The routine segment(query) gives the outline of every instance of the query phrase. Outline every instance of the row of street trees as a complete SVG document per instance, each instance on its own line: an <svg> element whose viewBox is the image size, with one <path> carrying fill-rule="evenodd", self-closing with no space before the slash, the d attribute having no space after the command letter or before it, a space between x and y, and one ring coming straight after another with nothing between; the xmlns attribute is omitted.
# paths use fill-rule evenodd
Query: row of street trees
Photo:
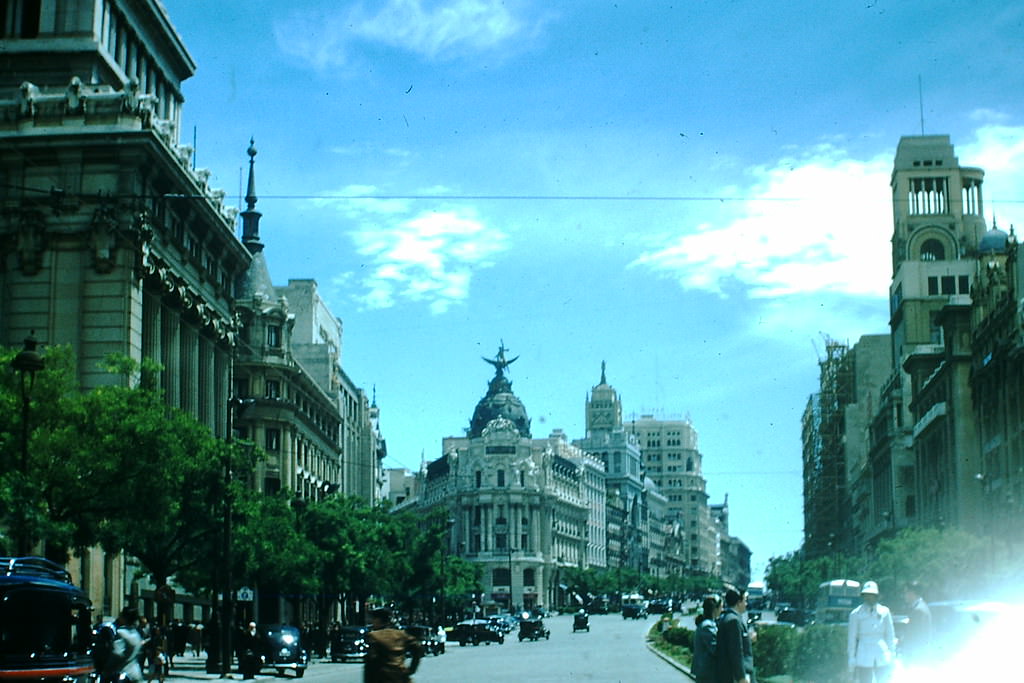
<svg viewBox="0 0 1024 683"><path fill-rule="evenodd" d="M363 604L373 596L430 614L437 595L444 591L455 607L460 598L481 590L478 568L457 558L442 558L446 519L397 514L354 498L334 494L318 502L298 501L289 491L269 496L254 491L245 476L263 454L250 443L219 439L187 413L167 406L152 380L161 369L147 362L141 367L125 358L110 357L105 369L127 381L86 392L79 391L73 353L68 346L48 347L43 370L35 377L28 414L28 459L22 460L21 384L10 364L17 350L0 350L0 518L0 553L13 555L20 537L41 545L49 558L64 564L72 553L96 546L136 558L157 587L171 579L191 593L212 595L221 589L219 572L230 562L236 586L252 585L267 593L293 597L314 596L322 608L345 598ZM233 532L228 557L224 557L223 537L225 502L230 496ZM226 470L239 475L226 482Z"/></svg>

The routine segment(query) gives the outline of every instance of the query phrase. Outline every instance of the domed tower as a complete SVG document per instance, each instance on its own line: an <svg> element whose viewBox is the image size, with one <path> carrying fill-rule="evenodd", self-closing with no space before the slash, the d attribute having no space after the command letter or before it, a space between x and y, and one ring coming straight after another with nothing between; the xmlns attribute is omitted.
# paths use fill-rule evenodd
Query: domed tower
<svg viewBox="0 0 1024 683"><path fill-rule="evenodd" d="M599 431L609 432L622 430L622 403L615 389L607 383L605 361L601 362L601 376L599 384L593 387L591 393L586 402L586 432L588 436Z"/></svg>
<svg viewBox="0 0 1024 683"><path fill-rule="evenodd" d="M514 424L520 435L525 438L531 438L530 423L525 407L517 396L512 392L511 383L505 374L505 369L519 357L507 359L505 355L506 350L502 341L495 359L483 358L484 361L494 366L496 375L490 380L487 394L477 404L472 418L468 438L482 437L485 428L492 420L503 418Z"/></svg>

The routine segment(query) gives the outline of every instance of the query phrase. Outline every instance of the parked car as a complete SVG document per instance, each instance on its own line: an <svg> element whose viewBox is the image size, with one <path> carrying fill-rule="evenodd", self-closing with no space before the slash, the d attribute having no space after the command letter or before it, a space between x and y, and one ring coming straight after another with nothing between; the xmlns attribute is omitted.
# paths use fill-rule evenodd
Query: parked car
<svg viewBox="0 0 1024 683"><path fill-rule="evenodd" d="M488 618L488 622L490 626L504 634L508 634L517 627L518 621L515 617L509 614L501 614L499 615L493 615Z"/></svg>
<svg viewBox="0 0 1024 683"><path fill-rule="evenodd" d="M787 608L778 612L776 616L776 621L780 623L786 623L798 626L805 626L811 622L813 618L813 612L806 610L794 608Z"/></svg>
<svg viewBox="0 0 1024 683"><path fill-rule="evenodd" d="M264 657L263 668L274 668L278 676L284 676L287 671L292 671L295 677L300 678L304 675L309 659L308 653L305 648L301 630L295 626L276 624L258 626L264 642Z"/></svg>
<svg viewBox="0 0 1024 683"><path fill-rule="evenodd" d="M670 613L673 611L671 599L654 599L649 602L648 611L651 614L661 614Z"/></svg>
<svg viewBox="0 0 1024 683"><path fill-rule="evenodd" d="M493 642L500 644L504 644L504 635L490 627L488 620L478 619L468 619L458 623L448 635L448 639L459 642L460 646L468 644L477 645L481 643L489 644Z"/></svg>
<svg viewBox="0 0 1024 683"><path fill-rule="evenodd" d="M642 603L631 603L622 605L622 615L623 619L631 618L634 619L645 619L649 616L647 610Z"/></svg>
<svg viewBox="0 0 1024 683"><path fill-rule="evenodd" d="M360 661L365 658L368 647L365 637L370 630L369 626L343 626L332 635L331 646L331 662Z"/></svg>
<svg viewBox="0 0 1024 683"><path fill-rule="evenodd" d="M414 637L418 639L423 650L424 654L439 655L444 653L445 649L445 641L439 637L436 630L428 625L418 624L414 624L405 627L405 631Z"/></svg>

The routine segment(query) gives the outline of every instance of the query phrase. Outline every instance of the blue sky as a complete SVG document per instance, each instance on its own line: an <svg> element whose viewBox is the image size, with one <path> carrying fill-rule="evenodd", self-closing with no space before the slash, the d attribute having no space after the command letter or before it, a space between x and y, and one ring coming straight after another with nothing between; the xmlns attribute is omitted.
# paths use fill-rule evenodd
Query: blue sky
<svg viewBox="0 0 1024 683"><path fill-rule="evenodd" d="M182 143L197 142L197 165L212 170L211 184L238 196L250 136L255 137L261 233L273 279L314 278L344 328L343 366L358 384L376 393L392 466L411 467L439 456L442 437L462 434L493 370L480 357L493 356L501 339L520 360L509 369L514 389L527 407L536 437L561 427L572 439L583 436L584 400L606 360L608 381L619 390L627 414L693 419L712 502L729 495L732 530L752 547L755 573L772 557L797 549L802 537L800 417L816 382L825 336L854 343L860 335L886 332L892 220L889 179L899 136L925 133L950 135L961 163L986 169L985 209L1003 228L1024 223L1023 5L998 1L658 1L388 0L369 2L163 0L199 69L185 85Z"/></svg>

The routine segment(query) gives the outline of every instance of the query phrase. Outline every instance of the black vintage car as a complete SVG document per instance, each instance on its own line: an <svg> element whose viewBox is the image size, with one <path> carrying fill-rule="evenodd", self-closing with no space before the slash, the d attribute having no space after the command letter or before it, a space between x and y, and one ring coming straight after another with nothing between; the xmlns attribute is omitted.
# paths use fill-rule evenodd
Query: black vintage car
<svg viewBox="0 0 1024 683"><path fill-rule="evenodd" d="M370 626L344 626L331 633L330 641L331 662L360 661L365 658L368 648L366 636L370 630Z"/></svg>
<svg viewBox="0 0 1024 683"><path fill-rule="evenodd" d="M460 646L468 644L477 645L481 643L489 644L492 642L504 644L504 635L490 627L488 621L481 619L468 619L458 623L449 634L448 639L459 642Z"/></svg>
<svg viewBox="0 0 1024 683"><path fill-rule="evenodd" d="M584 630L588 632L590 631L589 622L589 616L585 611L581 610L574 614L573 625L573 631L574 633L579 630Z"/></svg>
<svg viewBox="0 0 1024 683"><path fill-rule="evenodd" d="M631 618L634 619L645 619L649 616L646 607L641 603L631 603L622 605L622 615L623 619Z"/></svg>
<svg viewBox="0 0 1024 683"><path fill-rule="evenodd" d="M538 640L542 638L546 639L550 639L550 631L545 626L542 619L538 617L533 617L520 621L518 639L521 642L527 639L534 641Z"/></svg>
<svg viewBox="0 0 1024 683"><path fill-rule="evenodd" d="M277 675L284 676L287 671L291 671L297 679L303 676L308 665L308 653L304 646L301 630L295 626L275 624L257 626L264 643L264 653L263 668L271 668L276 670Z"/></svg>
<svg viewBox="0 0 1024 683"><path fill-rule="evenodd" d="M91 604L86 594L72 583L68 572L61 566L42 558L32 557L1 557L0 562L0 680L21 681L60 681L86 683L94 672L93 633L91 622Z"/></svg>
<svg viewBox="0 0 1024 683"><path fill-rule="evenodd" d="M408 625L404 630L418 640L423 650L424 654L439 655L445 653L445 640L442 640L435 629L429 626L420 624Z"/></svg>

